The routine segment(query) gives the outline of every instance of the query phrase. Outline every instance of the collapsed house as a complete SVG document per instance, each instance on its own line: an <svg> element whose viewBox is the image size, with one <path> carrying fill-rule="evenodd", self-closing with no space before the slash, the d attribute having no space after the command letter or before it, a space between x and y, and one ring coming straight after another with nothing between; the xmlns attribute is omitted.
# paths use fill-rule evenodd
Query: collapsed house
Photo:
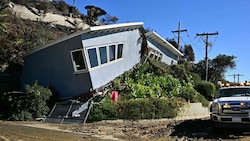
<svg viewBox="0 0 250 141"><path fill-rule="evenodd" d="M128 70L132 69L136 65L149 57L162 61L168 64L174 64L178 62L178 57L183 56L183 54L155 32L142 33L140 29L144 27L142 22L135 22L133 23L124 23L109 25L96 26L90 27L79 32L69 35L43 47L39 48L30 52L24 57L24 61L21 80L22 86L26 84L32 85L36 80L41 85L46 86L51 85L58 93L59 99L64 100L79 96L90 94L94 94L97 92L102 92L108 83ZM146 44L142 41L146 40Z"/></svg>

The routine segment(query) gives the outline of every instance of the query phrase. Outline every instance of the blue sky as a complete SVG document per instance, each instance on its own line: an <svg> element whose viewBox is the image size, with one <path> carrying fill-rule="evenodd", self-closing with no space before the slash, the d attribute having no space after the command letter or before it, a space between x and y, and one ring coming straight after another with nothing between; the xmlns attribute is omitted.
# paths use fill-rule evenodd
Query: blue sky
<svg viewBox="0 0 250 141"><path fill-rule="evenodd" d="M226 79L232 82L235 81L233 77L228 75L238 74L243 75L239 77L239 81L250 81L250 74L249 70L250 68L248 60L250 59L250 34L250 0L170 0L158 0L154 1L150 0L75 0L75 5L81 13L86 14L88 13L84 7L87 5L93 5L101 8L112 16L116 16L119 19L117 23L132 22L144 22L144 28L153 30L164 38L173 38L177 40L177 33L170 32L178 29L178 22L181 22L181 29L186 29L189 31L181 33L181 45L188 44L192 45L195 55L195 61L197 62L204 58L205 54L205 45L201 37L196 36L197 33L211 33L218 32L220 35L213 36L209 36L209 40L212 44L212 47L209 47L208 57L211 59L215 58L218 54L232 55L236 56L236 68L228 71L225 75ZM65 0L65 2L71 5L73 4L73 0ZM236 76L236 83L238 80Z"/></svg>

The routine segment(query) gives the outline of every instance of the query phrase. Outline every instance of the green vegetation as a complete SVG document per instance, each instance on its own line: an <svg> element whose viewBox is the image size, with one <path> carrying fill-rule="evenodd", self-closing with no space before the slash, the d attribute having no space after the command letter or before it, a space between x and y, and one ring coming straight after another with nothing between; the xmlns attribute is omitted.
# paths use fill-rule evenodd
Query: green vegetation
<svg viewBox="0 0 250 141"><path fill-rule="evenodd" d="M38 118L43 117L48 114L50 110L47 104L48 101L52 95L52 93L48 88L44 88L43 86L38 85L38 82L35 82L32 86L28 85L25 86L26 92L24 93L9 93L3 94L5 95L1 97L1 110L5 110L5 118L9 120L18 120L22 121L27 120L35 120L35 118ZM2 109L2 108L6 108L7 109Z"/></svg>
<svg viewBox="0 0 250 141"><path fill-rule="evenodd" d="M161 62L155 63L157 61L153 60L149 60L149 61L148 63L142 64L139 65L136 70L132 71L125 72L125 74L115 80L114 81L114 89L117 89L121 91L121 93L129 93L133 99L142 98L176 98L180 97L186 99L187 101L194 102L200 102L198 97L200 97L200 94L194 88L194 83L191 82L193 81L189 81L187 80L191 80L190 78L186 78L187 82L180 78L178 79L169 73L174 72L178 74L177 69L179 65L176 65L176 67L172 67L175 65L170 66ZM184 72L183 76L187 77L188 75ZM157 66L155 64L161 64ZM151 61L154 61L154 63L150 62ZM164 72L166 73L161 73Z"/></svg>
<svg viewBox="0 0 250 141"><path fill-rule="evenodd" d="M94 104L88 119L89 122L94 121L108 120L119 119L127 119L131 120L148 119L172 118L176 117L180 109L186 102L184 99L178 98L174 98L162 99L156 98L148 99L144 98L136 99L129 99L125 100L124 95L122 95L123 98L116 103L111 100L107 95L101 102Z"/></svg>
<svg viewBox="0 0 250 141"><path fill-rule="evenodd" d="M236 56L230 56L219 54L216 58L208 60L208 81L214 83L212 84L217 84L218 80L219 81L225 82L224 77L225 72L229 69L231 69L235 68L236 64L235 60L236 58ZM193 72L197 74L199 74L200 78L204 79L205 77L205 60L201 60L196 64L194 65Z"/></svg>
<svg viewBox="0 0 250 141"><path fill-rule="evenodd" d="M151 99L132 99L124 101L118 102L116 106L117 110L118 116L120 119L130 119L134 120L143 119L152 119L169 118L173 118L177 116L180 108L186 102L183 100L179 100L174 98L166 99L153 98Z"/></svg>
<svg viewBox="0 0 250 141"><path fill-rule="evenodd" d="M195 64L194 52L191 45L185 45L183 51L184 57L179 59L179 64L173 65L166 65L165 63L154 60L150 60L144 64L139 64L135 70L128 71L118 78L114 80L112 90L119 91L119 101L115 104L108 95L101 100L96 100L96 104L94 104L89 117L90 121L109 119L133 119L131 120L144 119L172 118L176 116L180 107L188 102L201 102L203 106L207 106L208 102L216 91L215 86L218 80L224 81L224 74L227 69L235 68L236 64L234 60L236 56L218 55L215 59L209 60L209 73L208 78L209 82L202 81L205 75L205 59ZM35 120L33 119L47 114L49 110L48 105L48 101L52 94L50 90L41 86L36 82L33 86L26 85L26 90L24 94L18 93L7 93L13 91L20 91L20 78L23 61L23 55L35 48L40 47L63 36L78 30L60 26L51 27L48 23L30 21L22 19L13 14L7 9L9 0L2 0L0 3L0 38L0 106L0 113L5 119L14 120ZM90 25L101 16L105 16L100 20L104 24L116 22L119 18L108 15L103 15L107 12L95 6L86 6L89 11L87 16L81 15L75 7L67 5L64 1L58 1L50 5L44 2L27 3L25 0L15 0L14 2L34 7L45 12L50 12L67 15L72 12L75 16L79 14L83 20ZM169 42L175 46L178 44L172 39Z"/></svg>
<svg viewBox="0 0 250 141"><path fill-rule="evenodd" d="M175 67L153 60L149 60L149 62L143 64L139 64L135 70L128 71L118 78L113 81L113 90L119 90L119 101L115 103L111 101L109 96L107 96L97 104L94 105L92 111L91 111L89 120L92 121L96 120L113 119L119 118L120 119L133 119L131 120L146 119L171 118L176 117L178 113L180 108L188 102L201 102L203 106L208 106L209 102L206 98L208 93L212 93L215 87L212 83L199 80L197 83L188 80L192 79L187 77L187 81L173 77L169 72L173 72L172 68L173 69L180 68L181 65L176 65ZM194 87L196 84L199 91L197 91ZM207 87L208 86L209 90L206 94ZM183 76L188 77L185 73Z"/></svg>
<svg viewBox="0 0 250 141"><path fill-rule="evenodd" d="M0 33L3 34L1 33L6 32L6 25L7 23L3 21L3 17L7 16L8 15L4 13L4 11L8 6L8 4L9 0L1 0L0 5Z"/></svg>
<svg viewBox="0 0 250 141"><path fill-rule="evenodd" d="M200 81L202 82L197 83L194 88L207 99L210 100L212 100L213 96L214 97L216 93L216 88L214 84L210 82Z"/></svg>
<svg viewBox="0 0 250 141"><path fill-rule="evenodd" d="M88 117L88 121L98 121L103 120L118 119L117 113L116 110L116 104L110 99L111 98L107 96L103 98L103 99L100 97L98 97L102 99L97 100L98 98L95 98L97 101L96 102L93 106L91 110L91 112L89 116Z"/></svg>

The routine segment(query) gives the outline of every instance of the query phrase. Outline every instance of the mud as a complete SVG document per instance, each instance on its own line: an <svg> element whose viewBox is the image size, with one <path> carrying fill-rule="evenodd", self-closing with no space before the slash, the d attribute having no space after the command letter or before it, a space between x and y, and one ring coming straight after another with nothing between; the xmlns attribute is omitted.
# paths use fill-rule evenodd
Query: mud
<svg viewBox="0 0 250 141"><path fill-rule="evenodd" d="M104 121L92 123L87 123L83 125L61 124L56 124L40 122L10 122L4 121L0 122L0 141L68 141L66 140L74 141L141 141L202 141L209 140L213 141L217 140L221 140L225 141L230 140L235 140L246 141L250 140L250 132L241 130L228 129L223 132L219 133L213 133L211 129L210 122L209 118L203 118L201 119L179 120L164 119L156 120L125 121L123 120L108 121Z"/></svg>

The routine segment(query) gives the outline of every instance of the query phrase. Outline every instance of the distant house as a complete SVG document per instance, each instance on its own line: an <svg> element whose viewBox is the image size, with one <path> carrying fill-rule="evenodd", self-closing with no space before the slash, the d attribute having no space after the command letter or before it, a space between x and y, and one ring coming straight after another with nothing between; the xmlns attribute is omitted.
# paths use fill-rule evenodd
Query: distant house
<svg viewBox="0 0 250 141"><path fill-rule="evenodd" d="M136 22L134 23L125 23L90 27L80 32L70 35L44 47L40 48L29 53L24 58L24 63L22 73L22 85L28 84L32 84L37 80L39 84L46 86L51 85L59 94L59 99L68 99L77 96L89 93L104 86L112 80L126 71L132 68L141 61L142 40L142 36L139 29L143 26L143 22ZM176 63L178 56L182 56L182 54L167 42L154 32L151 32L146 34L148 46L153 49L148 52L149 57L153 57L156 59L166 62L167 64Z"/></svg>
<svg viewBox="0 0 250 141"><path fill-rule="evenodd" d="M153 31L149 31L151 32L147 32L145 35L147 39L147 41L148 47L150 51L149 50L148 56L157 60L159 60L166 63L167 64L177 64L178 58L184 55L177 49L167 41L164 39L159 35L155 32Z"/></svg>

